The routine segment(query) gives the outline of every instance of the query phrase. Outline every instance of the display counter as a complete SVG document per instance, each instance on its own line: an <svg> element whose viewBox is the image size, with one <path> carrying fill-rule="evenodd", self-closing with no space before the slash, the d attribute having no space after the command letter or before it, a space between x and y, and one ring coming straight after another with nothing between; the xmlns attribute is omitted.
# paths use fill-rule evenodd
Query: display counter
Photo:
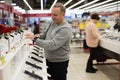
<svg viewBox="0 0 120 80"><path fill-rule="evenodd" d="M28 39L25 39L24 35L30 31L24 31L23 33L11 34L15 37L12 37L8 35L7 37L9 38L9 42L7 40L5 43L5 39L3 38L2 37L1 42L3 42L4 45L1 43L0 48L0 80L48 80L47 77L48 76L47 71L46 60L44 56L44 49L39 47L40 46L34 45L29 45L32 44L32 41ZM3 49L6 47L7 47L7 49ZM6 42L7 42L8 42L7 45ZM9 44L9 48L8 45L8 43Z"/></svg>
<svg viewBox="0 0 120 80"><path fill-rule="evenodd" d="M108 33L108 34L102 35L102 37L100 38L100 45L105 50L102 52L111 58L113 58L117 60L120 61L120 33ZM105 51L106 50L106 51Z"/></svg>

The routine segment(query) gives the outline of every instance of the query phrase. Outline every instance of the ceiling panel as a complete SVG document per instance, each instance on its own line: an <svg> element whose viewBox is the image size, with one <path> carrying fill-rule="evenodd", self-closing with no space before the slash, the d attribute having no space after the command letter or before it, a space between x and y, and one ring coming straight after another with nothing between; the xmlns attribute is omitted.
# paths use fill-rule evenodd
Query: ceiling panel
<svg viewBox="0 0 120 80"><path fill-rule="evenodd" d="M79 8L79 10L82 9L92 6L97 4L100 3L107 1L110 1L106 3L98 6L92 7L91 7L92 9L96 7L99 7L103 5L109 4L115 2L120 1L120 0L97 0L96 2L89 5L85 6L81 8ZM41 10L41 0L26 0L31 7L35 10ZM56 0L43 0L43 10L49 10L54 2ZM28 6L22 1L24 0L12 0L12 2L17 4L19 6L26 10L29 10ZM69 9L75 9L79 7L87 4L96 0L84 0L82 3L78 4L71 8ZM64 7L68 8L73 5L79 2L80 1L82 0L72 0L69 4ZM57 0L57 2L60 2L64 4L68 1L70 0ZM115 4L113 5L117 5L120 4L120 2Z"/></svg>

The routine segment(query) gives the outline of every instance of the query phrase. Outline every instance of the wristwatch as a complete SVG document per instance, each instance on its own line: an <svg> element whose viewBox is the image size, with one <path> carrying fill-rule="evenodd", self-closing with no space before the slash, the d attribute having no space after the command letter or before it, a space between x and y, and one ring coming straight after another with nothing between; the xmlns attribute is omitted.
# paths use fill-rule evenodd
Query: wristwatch
<svg viewBox="0 0 120 80"><path fill-rule="evenodd" d="M38 38L39 37L35 37L33 40L33 42L37 42L36 41Z"/></svg>

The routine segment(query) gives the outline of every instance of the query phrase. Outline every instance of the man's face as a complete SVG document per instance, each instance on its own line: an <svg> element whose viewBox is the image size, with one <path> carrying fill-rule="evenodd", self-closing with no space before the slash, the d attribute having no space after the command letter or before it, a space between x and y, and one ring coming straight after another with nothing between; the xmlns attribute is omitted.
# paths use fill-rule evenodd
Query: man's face
<svg viewBox="0 0 120 80"><path fill-rule="evenodd" d="M62 22L64 19L64 13L60 11L60 8L53 8L51 14L52 14L52 18L55 23L58 24L62 23Z"/></svg>

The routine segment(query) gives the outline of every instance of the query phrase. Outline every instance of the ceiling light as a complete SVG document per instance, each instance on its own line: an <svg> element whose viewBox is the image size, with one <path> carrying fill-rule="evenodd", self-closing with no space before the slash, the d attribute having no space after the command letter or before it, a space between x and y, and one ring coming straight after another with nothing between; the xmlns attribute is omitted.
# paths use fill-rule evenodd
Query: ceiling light
<svg viewBox="0 0 120 80"><path fill-rule="evenodd" d="M74 4L71 6L66 9L70 9L79 4L85 1L86 0L80 0L80 1L75 4Z"/></svg>
<svg viewBox="0 0 120 80"><path fill-rule="evenodd" d="M113 0L109 0L96 4L92 5L88 7L84 8L84 10L88 9L99 6L100 5L107 3Z"/></svg>
<svg viewBox="0 0 120 80"><path fill-rule="evenodd" d="M16 6L16 3L13 3L10 5L15 6Z"/></svg>
<svg viewBox="0 0 120 80"><path fill-rule="evenodd" d="M117 11L117 9L113 7L114 8L104 9L103 8L100 10L93 10L95 9L88 11L91 12L106 12L111 11L112 12ZM119 8L118 10L120 10Z"/></svg>
<svg viewBox="0 0 120 80"><path fill-rule="evenodd" d="M1 3L5 3L5 1L0 1Z"/></svg>
<svg viewBox="0 0 120 80"><path fill-rule="evenodd" d="M92 1L79 7L78 7L74 9L79 9L92 4L100 0L95 0L93 1Z"/></svg>
<svg viewBox="0 0 120 80"><path fill-rule="evenodd" d="M63 5L65 6L69 4L72 0L70 0L68 1Z"/></svg>
<svg viewBox="0 0 120 80"><path fill-rule="evenodd" d="M89 11L98 11L99 8L99 11L103 11L110 10L118 11L119 9L116 8L119 6L120 6L120 4L118 5L112 5L105 7L100 7L93 9L89 9Z"/></svg>
<svg viewBox="0 0 120 80"><path fill-rule="evenodd" d="M43 0L41 0L41 10L43 10Z"/></svg>
<svg viewBox="0 0 120 80"><path fill-rule="evenodd" d="M110 7L109 6L118 4L120 1L116 1L118 2L115 2L103 5L98 7L92 8L93 9L97 9L106 7ZM86 10L90 10L88 9L83 9Z"/></svg>
<svg viewBox="0 0 120 80"><path fill-rule="evenodd" d="M18 6L15 6L12 8L17 9L22 9L22 8Z"/></svg>
<svg viewBox="0 0 120 80"><path fill-rule="evenodd" d="M50 11L55 4L56 4L57 0L55 0L50 9Z"/></svg>
<svg viewBox="0 0 120 80"><path fill-rule="evenodd" d="M23 0L25 4L29 7L30 10L33 10L31 6L30 6L26 0Z"/></svg>

